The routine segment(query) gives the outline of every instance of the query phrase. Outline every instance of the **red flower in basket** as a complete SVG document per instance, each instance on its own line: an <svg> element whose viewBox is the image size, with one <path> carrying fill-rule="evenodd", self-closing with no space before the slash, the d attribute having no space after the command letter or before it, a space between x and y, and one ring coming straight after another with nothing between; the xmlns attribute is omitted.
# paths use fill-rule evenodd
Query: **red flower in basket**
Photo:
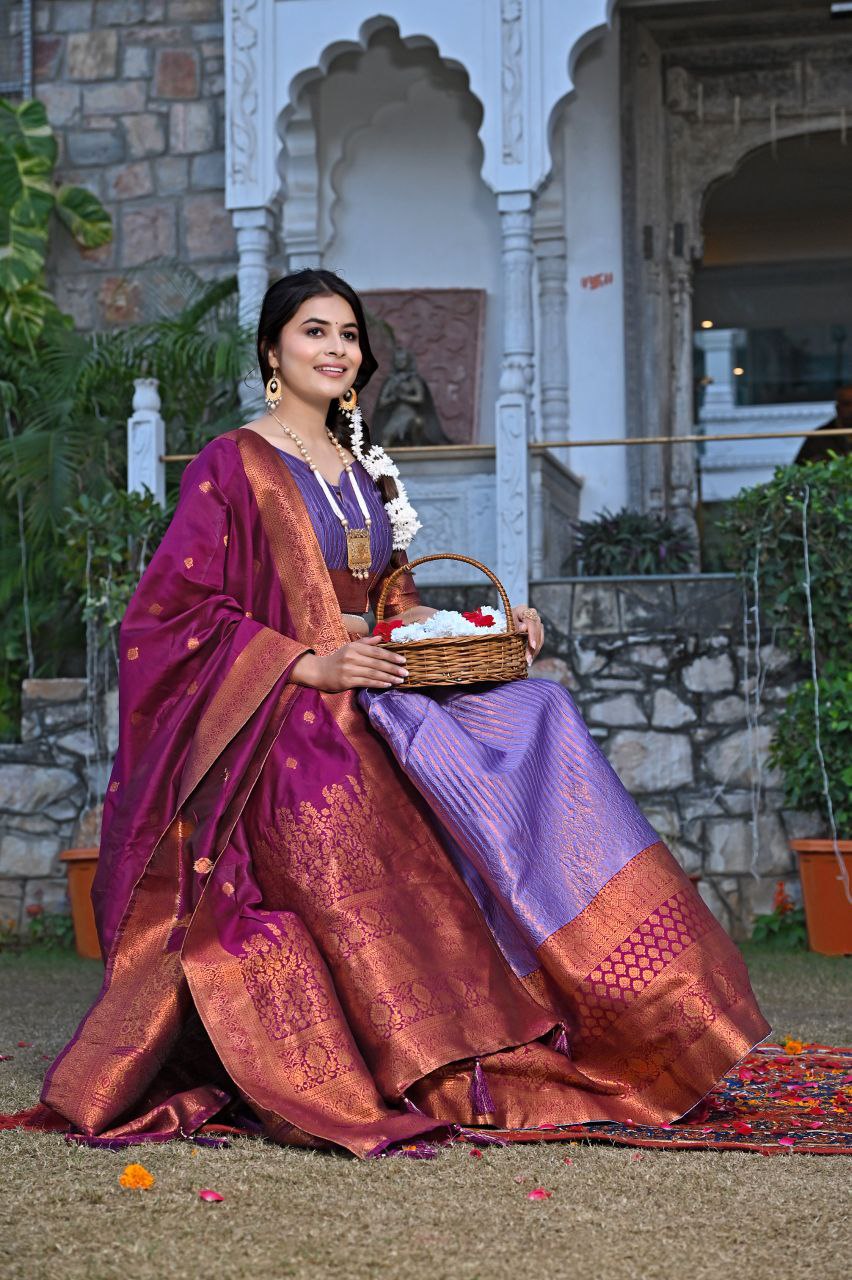
<svg viewBox="0 0 852 1280"><path fill-rule="evenodd" d="M381 635L383 642L388 643L391 639L391 633L398 627L404 625L403 620L399 618L377 622L372 633L375 635Z"/></svg>
<svg viewBox="0 0 852 1280"><path fill-rule="evenodd" d="M473 623L476 627L492 627L493 618L482 613L481 609L468 612L463 612L462 616Z"/></svg>

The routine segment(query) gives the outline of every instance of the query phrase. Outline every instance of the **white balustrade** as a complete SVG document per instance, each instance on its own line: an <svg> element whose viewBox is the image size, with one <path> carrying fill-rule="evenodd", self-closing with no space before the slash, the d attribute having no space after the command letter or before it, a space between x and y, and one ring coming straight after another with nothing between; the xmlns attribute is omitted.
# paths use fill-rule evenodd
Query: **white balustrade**
<svg viewBox="0 0 852 1280"><path fill-rule="evenodd" d="M165 450L165 424L160 412L161 404L158 388L158 380L153 378L134 379L133 412L127 423L127 492L139 492L150 491L161 505L165 505L166 496L165 481L165 464L162 460Z"/></svg>

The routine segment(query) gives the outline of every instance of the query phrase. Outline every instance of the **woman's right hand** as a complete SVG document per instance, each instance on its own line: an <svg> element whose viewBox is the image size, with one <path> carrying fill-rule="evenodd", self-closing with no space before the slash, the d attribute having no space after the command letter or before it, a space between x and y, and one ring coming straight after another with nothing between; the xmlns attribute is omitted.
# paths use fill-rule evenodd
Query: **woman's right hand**
<svg viewBox="0 0 852 1280"><path fill-rule="evenodd" d="M294 682L329 692L340 692L348 689L364 687L390 688L400 684L408 673L402 655L378 648L383 642L381 636L369 636L349 642L328 655L304 654L294 665L289 676Z"/></svg>

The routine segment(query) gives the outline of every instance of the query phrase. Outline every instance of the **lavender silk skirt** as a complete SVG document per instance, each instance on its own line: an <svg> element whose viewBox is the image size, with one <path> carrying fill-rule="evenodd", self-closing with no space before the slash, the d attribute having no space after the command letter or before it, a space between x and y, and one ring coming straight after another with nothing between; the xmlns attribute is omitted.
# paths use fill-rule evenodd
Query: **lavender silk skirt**
<svg viewBox="0 0 852 1280"><path fill-rule="evenodd" d="M535 951L551 935L578 916L625 863L660 839L627 792L590 734L568 690L544 679L530 679L497 686L460 690L361 692L358 700L376 731L385 739L405 774L422 794L437 821L447 851L477 901L498 946L517 975L523 977L537 968Z"/></svg>

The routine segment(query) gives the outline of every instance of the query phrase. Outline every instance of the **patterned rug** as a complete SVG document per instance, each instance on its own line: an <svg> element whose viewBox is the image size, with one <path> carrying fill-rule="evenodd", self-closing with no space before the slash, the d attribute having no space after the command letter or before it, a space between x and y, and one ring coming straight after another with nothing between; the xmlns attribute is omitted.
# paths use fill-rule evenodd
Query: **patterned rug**
<svg viewBox="0 0 852 1280"><path fill-rule="evenodd" d="M852 1050L789 1041L783 1046L763 1043L727 1075L714 1090L686 1116L673 1124L653 1127L616 1122L510 1131L487 1130L488 1135L513 1141L599 1141L646 1148L740 1150L771 1154L852 1154Z"/></svg>

